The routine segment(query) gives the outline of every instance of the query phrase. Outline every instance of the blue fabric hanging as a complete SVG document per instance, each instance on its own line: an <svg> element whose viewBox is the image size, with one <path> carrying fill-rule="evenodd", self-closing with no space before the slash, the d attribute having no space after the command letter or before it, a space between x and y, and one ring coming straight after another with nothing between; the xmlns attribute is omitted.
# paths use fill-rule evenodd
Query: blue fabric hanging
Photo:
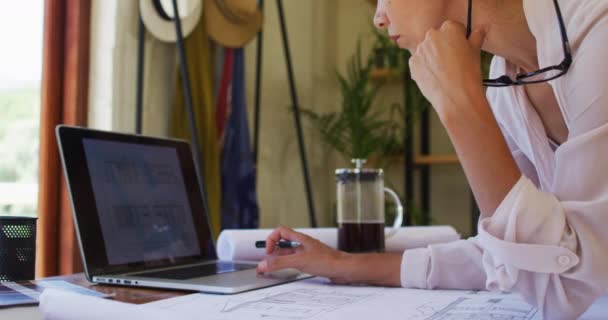
<svg viewBox="0 0 608 320"><path fill-rule="evenodd" d="M259 212L257 201L255 167L251 146L247 119L245 91L244 56L244 49L237 49L234 53L234 63L232 87L231 111L225 131L221 163L222 191L222 229L258 228Z"/></svg>

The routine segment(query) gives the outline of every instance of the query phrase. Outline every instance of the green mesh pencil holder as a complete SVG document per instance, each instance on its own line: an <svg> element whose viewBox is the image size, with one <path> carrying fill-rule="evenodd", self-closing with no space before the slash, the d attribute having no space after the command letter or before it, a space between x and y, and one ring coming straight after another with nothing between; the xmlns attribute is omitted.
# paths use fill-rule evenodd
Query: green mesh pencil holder
<svg viewBox="0 0 608 320"><path fill-rule="evenodd" d="M35 276L35 254L36 232L36 222L37 218L25 217L0 217L0 282L33 280Z"/></svg>

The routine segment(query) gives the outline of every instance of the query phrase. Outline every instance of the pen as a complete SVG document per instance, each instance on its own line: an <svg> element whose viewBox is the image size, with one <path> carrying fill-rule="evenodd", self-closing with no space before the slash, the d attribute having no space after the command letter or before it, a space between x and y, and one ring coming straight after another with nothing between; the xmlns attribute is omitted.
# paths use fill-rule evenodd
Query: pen
<svg viewBox="0 0 608 320"><path fill-rule="evenodd" d="M301 243L296 241L280 240L280 241L276 243L276 247L281 248L295 248L301 246ZM256 248L265 248L266 246L266 241L256 241L255 244Z"/></svg>

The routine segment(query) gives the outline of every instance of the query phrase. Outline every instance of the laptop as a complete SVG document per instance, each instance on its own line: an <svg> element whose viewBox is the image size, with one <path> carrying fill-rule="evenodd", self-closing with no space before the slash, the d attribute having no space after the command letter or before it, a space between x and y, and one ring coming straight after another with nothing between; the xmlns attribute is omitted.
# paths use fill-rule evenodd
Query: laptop
<svg viewBox="0 0 608 320"><path fill-rule="evenodd" d="M232 294L294 281L311 277L292 269L288 269L259 276L255 269L257 263L245 261L219 261L217 255L204 202L204 194L198 184L195 166L189 144L185 141L100 131L60 125L55 129L72 205L75 225L87 279L93 283L188 290L224 294Z"/></svg>

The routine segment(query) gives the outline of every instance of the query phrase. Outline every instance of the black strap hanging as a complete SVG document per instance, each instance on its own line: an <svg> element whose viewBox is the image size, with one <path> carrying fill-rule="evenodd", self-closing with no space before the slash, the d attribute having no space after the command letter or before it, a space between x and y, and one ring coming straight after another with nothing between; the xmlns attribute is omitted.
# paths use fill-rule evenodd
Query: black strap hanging
<svg viewBox="0 0 608 320"><path fill-rule="evenodd" d="M207 196L202 168L203 164L198 136L197 126L194 112L189 73L185 53L184 37L182 31L181 21L179 18L179 12L177 0L172 0L174 12L173 18L169 17L160 4L160 0L152 0L158 13L163 19L174 21L177 38L178 58L184 90L184 99L188 115L191 147L195 164L198 185L199 185L203 202L203 207L205 212L209 212ZM145 33L143 23L140 14L139 19L139 34L137 74L136 113L136 133L141 135L142 131L143 96L144 56Z"/></svg>

